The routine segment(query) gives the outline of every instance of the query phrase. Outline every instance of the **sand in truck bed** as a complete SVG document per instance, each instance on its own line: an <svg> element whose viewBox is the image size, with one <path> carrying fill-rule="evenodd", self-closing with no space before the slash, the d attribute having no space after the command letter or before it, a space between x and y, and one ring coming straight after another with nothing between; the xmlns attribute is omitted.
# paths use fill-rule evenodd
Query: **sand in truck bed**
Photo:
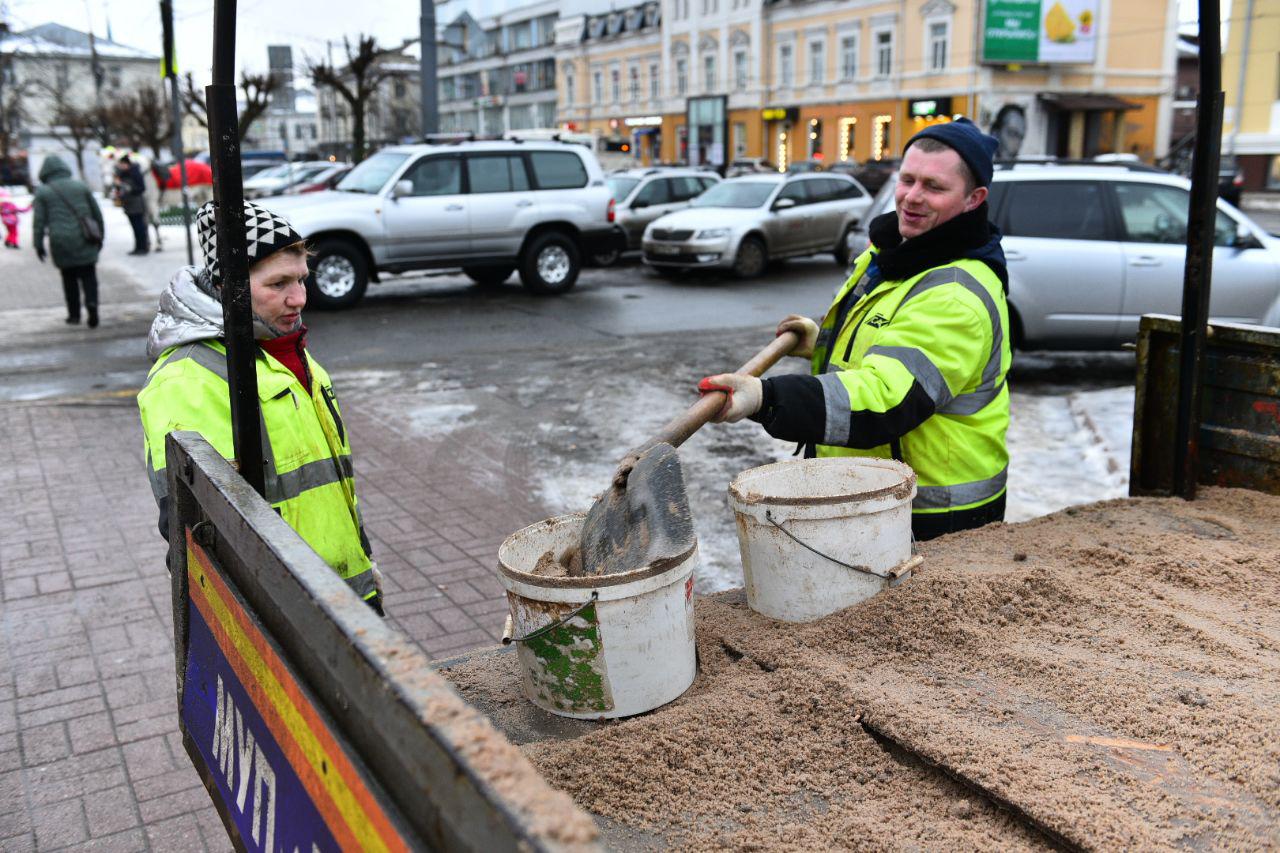
<svg viewBox="0 0 1280 853"><path fill-rule="evenodd" d="M1280 843L1280 498L1246 490L1206 489L1199 500L1129 499L1076 508L1018 525L997 525L921 544L926 563L910 581L860 605L805 626L773 622L750 611L740 590L700 599L696 609L700 675L684 697L658 711L617 723L565 723L559 734L525 743L523 750L548 779L604 822L611 842L631 847L675 845L685 849L927 848L1160 847L1273 848ZM487 708L539 714L520 696L515 655L492 655L443 671L465 697Z"/></svg>

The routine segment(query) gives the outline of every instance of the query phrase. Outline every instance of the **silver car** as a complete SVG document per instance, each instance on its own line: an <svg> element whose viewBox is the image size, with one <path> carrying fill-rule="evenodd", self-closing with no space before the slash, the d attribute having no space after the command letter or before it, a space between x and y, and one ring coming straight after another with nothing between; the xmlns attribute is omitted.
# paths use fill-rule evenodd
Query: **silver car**
<svg viewBox="0 0 1280 853"><path fill-rule="evenodd" d="M332 169L334 164L327 160L284 163L261 171L243 181L243 191L245 199L256 199L280 194L287 191L289 187L321 173Z"/></svg>
<svg viewBox="0 0 1280 853"><path fill-rule="evenodd" d="M728 269L741 278L759 276L769 260L832 252L839 264L846 264L848 235L859 224L872 200L862 187L849 176L820 174L786 175L774 173L744 176L723 181L694 200L688 209L661 217L648 226L642 239L643 260L660 272L676 272L696 268Z"/></svg>
<svg viewBox="0 0 1280 853"><path fill-rule="evenodd" d="M264 206L287 217L311 246L310 303L326 309L353 306L380 274L432 268L461 267L464 273L483 287L500 285L517 269L527 289L540 294L561 294L573 288L586 255L615 246L614 204L595 155L585 146L556 142L502 140L436 145L388 146L359 164L330 191L265 199Z"/></svg>
<svg viewBox="0 0 1280 853"><path fill-rule="evenodd" d="M662 216L685 208L707 189L721 181L717 173L684 168L656 168L622 170L609 175L606 182L612 191L616 206L616 224L625 242L623 251L640 251L644 231L651 222ZM596 253L595 259L598 264L607 266L618 258L619 251L611 254Z"/></svg>
<svg viewBox="0 0 1280 853"><path fill-rule="evenodd" d="M1140 316L1149 313L1181 314L1190 184L1186 179L1133 164L1066 165L1048 164L1019 164L995 171L989 203L992 218L1004 234L1002 243L1008 265L1010 318L1015 345L1023 349L1110 349L1135 340ZM1228 203L1218 200L1209 313L1215 321L1280 326L1280 241ZM894 208L895 173L881 190L867 219ZM868 243L865 232L851 235L851 252L860 252Z"/></svg>

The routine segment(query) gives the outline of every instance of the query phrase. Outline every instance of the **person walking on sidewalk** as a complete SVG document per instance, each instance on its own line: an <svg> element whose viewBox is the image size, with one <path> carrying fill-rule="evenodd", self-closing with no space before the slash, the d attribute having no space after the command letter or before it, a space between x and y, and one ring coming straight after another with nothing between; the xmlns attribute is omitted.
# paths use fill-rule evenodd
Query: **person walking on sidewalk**
<svg viewBox="0 0 1280 853"><path fill-rule="evenodd" d="M20 214L31 211L31 206L21 207L12 201L7 190L0 188L0 221L5 229L5 248L19 249L19 228Z"/></svg>
<svg viewBox="0 0 1280 853"><path fill-rule="evenodd" d="M254 330L259 349L255 361L264 436L266 498L289 525L379 614L383 613L380 575L373 563L356 496L350 444L330 378L306 349L307 329L302 320L308 271L306 245L288 221L246 200L244 204ZM138 397L149 475L158 506L160 534L168 540L170 506L166 478L165 439L171 431L198 431L223 457L232 458L233 445L221 296L222 281L217 256L213 201L198 210L196 224L204 266L178 268L163 294L147 340L147 353L155 362Z"/></svg>
<svg viewBox="0 0 1280 853"><path fill-rule="evenodd" d="M116 176L117 192L124 212L129 220L134 234L135 246L130 255L146 255L150 250L147 215L146 189L144 179L139 168L132 160L131 155L125 154L117 165Z"/></svg>
<svg viewBox="0 0 1280 853"><path fill-rule="evenodd" d="M903 460L915 470L919 487L913 503L912 528L917 541L979 526L1005 517L1009 396L1005 380L1011 357L1006 291L1008 278L998 229L989 223L987 200L998 142L965 119L921 129L906 144L895 195L896 209L870 221L871 246L859 258L821 323L794 314L782 320L777 332L796 331L801 341L790 354L811 359L812 375L782 375L765 380L730 373L703 378L701 391L723 390L730 396L715 420L730 423L750 416L777 438L805 443L808 456L870 456Z"/></svg>
<svg viewBox="0 0 1280 853"><path fill-rule="evenodd" d="M67 324L79 324L81 315L81 294L90 329L99 325L96 266L104 232L103 217L99 206L86 185L72 177L69 168L57 155L50 155L44 160L39 173L40 186L35 193L34 202L33 242L36 254L42 263L46 258L44 239L47 231L49 238L49 251L61 274L68 315Z"/></svg>

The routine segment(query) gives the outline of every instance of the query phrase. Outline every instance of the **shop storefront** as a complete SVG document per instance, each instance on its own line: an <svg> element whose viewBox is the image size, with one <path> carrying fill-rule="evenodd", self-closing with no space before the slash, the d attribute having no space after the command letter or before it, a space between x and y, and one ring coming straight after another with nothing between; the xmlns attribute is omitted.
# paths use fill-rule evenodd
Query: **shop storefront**
<svg viewBox="0 0 1280 853"><path fill-rule="evenodd" d="M728 125L727 96L709 96L689 99L687 103L687 133L685 162L692 166L710 166L723 173L728 161L727 155L729 131Z"/></svg>
<svg viewBox="0 0 1280 853"><path fill-rule="evenodd" d="M639 164L645 166L652 165L662 160L663 117L658 115L624 117L622 124L629 134L631 150Z"/></svg>

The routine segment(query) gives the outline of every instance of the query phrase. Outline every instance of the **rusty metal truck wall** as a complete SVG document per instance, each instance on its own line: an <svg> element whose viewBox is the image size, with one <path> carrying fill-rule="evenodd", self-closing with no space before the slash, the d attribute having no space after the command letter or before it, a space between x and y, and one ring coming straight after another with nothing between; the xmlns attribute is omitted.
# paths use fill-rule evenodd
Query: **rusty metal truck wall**
<svg viewBox="0 0 1280 853"><path fill-rule="evenodd" d="M1206 344L1202 391L1200 395L1199 482L1206 485L1235 486L1280 495L1280 330L1231 324L1210 324ZM1138 362L1130 488L1130 495L1170 495L1173 489L1174 417L1177 403L1180 320L1167 315L1147 315L1141 319L1137 352Z"/></svg>
<svg viewBox="0 0 1280 853"><path fill-rule="evenodd" d="M172 575L179 712L184 742L238 850L359 849L595 850L595 825L562 794L552 791L522 755L479 713L464 703L400 634L382 622L205 441L194 433L173 433L166 445L172 501L169 562Z"/></svg>

